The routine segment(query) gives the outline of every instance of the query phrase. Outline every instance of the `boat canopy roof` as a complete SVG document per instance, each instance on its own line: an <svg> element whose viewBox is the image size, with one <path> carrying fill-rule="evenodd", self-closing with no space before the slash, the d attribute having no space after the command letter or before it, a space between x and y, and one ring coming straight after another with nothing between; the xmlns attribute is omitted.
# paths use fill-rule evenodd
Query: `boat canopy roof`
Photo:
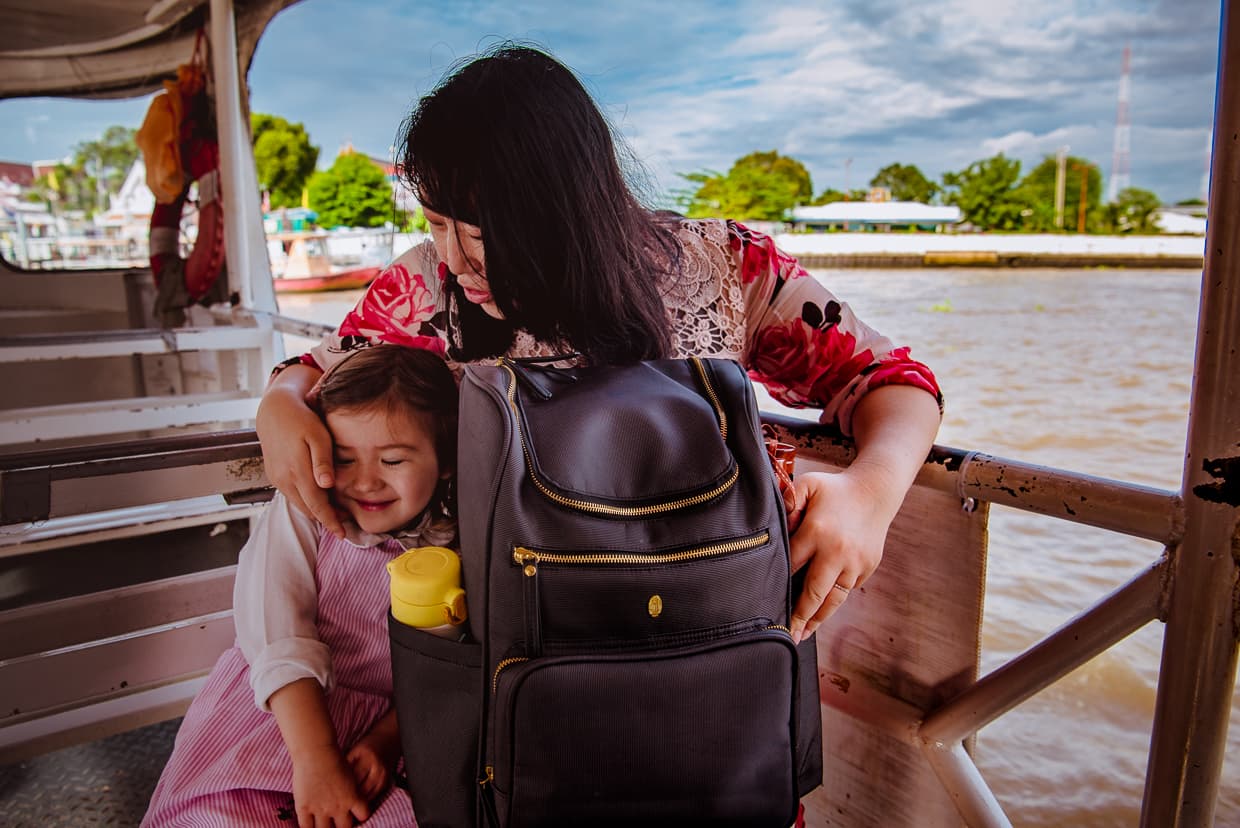
<svg viewBox="0 0 1240 828"><path fill-rule="evenodd" d="M72 0L63 3L44 0L12 0L0 5L0 98L40 96L92 98L136 97L159 89L163 80L174 78L177 67L191 59L197 30L207 22L208 0ZM247 68L265 26L277 12L299 0L234 0L239 65Z"/></svg>

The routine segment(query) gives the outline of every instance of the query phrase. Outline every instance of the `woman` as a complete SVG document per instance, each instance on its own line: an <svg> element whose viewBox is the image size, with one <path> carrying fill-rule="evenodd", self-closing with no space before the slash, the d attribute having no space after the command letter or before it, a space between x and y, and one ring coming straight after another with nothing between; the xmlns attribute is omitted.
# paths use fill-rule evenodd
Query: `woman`
<svg viewBox="0 0 1240 828"><path fill-rule="evenodd" d="M339 526L325 493L332 483L330 438L304 400L323 371L353 348L384 342L431 348L460 363L499 355L524 356L577 352L590 362L621 362L660 357L712 356L738 359L781 403L823 409L822 419L856 439L857 459L840 474L805 473L796 482L801 521L790 546L794 570L809 565L805 586L794 607L791 629L795 641L813 632L879 566L886 532L933 441L939 422L938 387L930 370L864 324L766 237L732 221L686 219L643 209L624 181L609 126L573 72L539 50L507 44L460 67L419 103L405 125L400 170L422 203L433 239L403 255L377 279L337 331L307 355L288 361L272 380L259 409L257 425L269 477L288 499L330 527Z"/></svg>

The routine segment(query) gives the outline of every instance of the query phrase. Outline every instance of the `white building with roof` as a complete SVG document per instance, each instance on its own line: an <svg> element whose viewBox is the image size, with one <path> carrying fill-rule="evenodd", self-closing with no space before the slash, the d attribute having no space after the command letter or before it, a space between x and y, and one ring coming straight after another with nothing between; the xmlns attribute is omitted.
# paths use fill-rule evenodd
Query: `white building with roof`
<svg viewBox="0 0 1240 828"><path fill-rule="evenodd" d="M810 230L882 230L913 228L936 231L962 221L963 215L958 206L938 206L906 201L838 201L829 204L795 208L789 212L789 221L795 228Z"/></svg>

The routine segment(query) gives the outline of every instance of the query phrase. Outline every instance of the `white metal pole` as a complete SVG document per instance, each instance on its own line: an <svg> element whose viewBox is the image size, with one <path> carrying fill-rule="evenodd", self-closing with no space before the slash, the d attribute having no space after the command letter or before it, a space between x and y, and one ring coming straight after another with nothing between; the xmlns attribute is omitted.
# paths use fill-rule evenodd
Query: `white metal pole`
<svg viewBox="0 0 1240 828"><path fill-rule="evenodd" d="M1236 553L1240 546L1240 374L1235 361L1240 349L1240 11L1233 0L1222 0L1212 173L1196 358L1182 488L1186 531L1174 560L1171 602L1165 634L1141 822L1146 828L1212 825L1233 698L1240 620L1236 600L1240 569Z"/></svg>
<svg viewBox="0 0 1240 828"><path fill-rule="evenodd" d="M210 33L221 163L220 169L225 229L226 255L230 292L239 294L242 306L275 312L276 304L263 228L260 196L245 108L241 98L242 83L238 61L235 16L232 0L210 0Z"/></svg>

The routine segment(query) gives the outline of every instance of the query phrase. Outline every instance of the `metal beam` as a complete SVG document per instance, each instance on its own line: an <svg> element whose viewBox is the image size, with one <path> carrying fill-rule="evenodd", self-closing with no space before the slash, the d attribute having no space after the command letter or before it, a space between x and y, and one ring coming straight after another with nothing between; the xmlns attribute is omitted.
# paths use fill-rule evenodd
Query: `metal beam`
<svg viewBox="0 0 1240 828"><path fill-rule="evenodd" d="M1164 641L1141 823L1146 828L1213 825L1237 665L1237 592L1240 575L1240 376L1235 357L1240 351L1240 8L1231 0L1222 3L1208 229L1197 337L1197 348L1182 488L1186 525L1183 541L1174 559L1171 601Z"/></svg>
<svg viewBox="0 0 1240 828"><path fill-rule="evenodd" d="M216 427L221 423L253 421L260 399L242 391L121 399L15 409L0 411L0 445L22 444L95 435L108 435L194 425L208 425Z"/></svg>
<svg viewBox="0 0 1240 828"><path fill-rule="evenodd" d="M982 678L975 684L933 712L921 726L921 737L932 742L950 743L962 740L1106 650L1156 617L1167 563L1161 561L1144 570L1127 583L1032 647Z"/></svg>
<svg viewBox="0 0 1240 828"><path fill-rule="evenodd" d="M212 67L215 84L217 125L221 164L220 169L225 229L226 259L230 291L240 294L241 306L276 311L276 300L267 257L259 190L251 140L247 106L243 100L244 80L237 58L238 48L235 10L232 0L210 0L210 38L212 45ZM274 346L279 360L283 354L282 345L277 341Z"/></svg>
<svg viewBox="0 0 1240 828"><path fill-rule="evenodd" d="M1173 492L980 453L935 445L917 477L916 483L967 498L972 498L1155 541L1167 547L1177 544L1183 529L1183 507L1179 497ZM802 457L816 456L844 468L853 460L852 442L826 433L815 423L763 411L762 420L774 427L781 440L799 445Z"/></svg>
<svg viewBox="0 0 1240 828"><path fill-rule="evenodd" d="M208 350L236 350L268 347L271 331L253 327L219 326L210 328L140 329L44 334L9 335L0 337L0 363L93 358L139 354L169 354L185 351Z"/></svg>

